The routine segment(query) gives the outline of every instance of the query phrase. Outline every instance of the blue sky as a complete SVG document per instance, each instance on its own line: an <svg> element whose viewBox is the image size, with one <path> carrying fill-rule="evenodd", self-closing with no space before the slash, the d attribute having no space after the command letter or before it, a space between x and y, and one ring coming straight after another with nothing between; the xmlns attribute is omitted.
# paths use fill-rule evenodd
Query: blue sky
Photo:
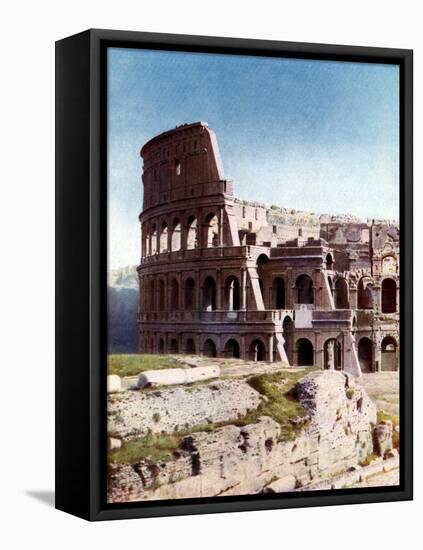
<svg viewBox="0 0 423 550"><path fill-rule="evenodd" d="M397 66L354 63L301 60L110 48L108 54L108 140L109 268L138 263L140 255L139 213L142 207L141 160L139 153L142 145L157 134L180 124L203 120L216 132L226 177L234 181L236 197L320 213L350 213L361 217L399 219L399 71Z"/></svg>

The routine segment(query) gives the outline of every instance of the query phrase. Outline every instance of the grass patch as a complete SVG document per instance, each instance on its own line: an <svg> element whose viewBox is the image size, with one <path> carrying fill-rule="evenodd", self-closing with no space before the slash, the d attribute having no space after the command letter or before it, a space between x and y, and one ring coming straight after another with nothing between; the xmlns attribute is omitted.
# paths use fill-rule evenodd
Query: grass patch
<svg viewBox="0 0 423 550"><path fill-rule="evenodd" d="M387 403L395 405L399 405L399 397L395 396L378 395L374 398L379 401L383 401Z"/></svg>
<svg viewBox="0 0 423 550"><path fill-rule="evenodd" d="M378 458L380 458L374 453L370 453L364 460L360 462L360 465L364 467L367 466L368 466Z"/></svg>
<svg viewBox="0 0 423 550"><path fill-rule="evenodd" d="M393 448L400 450L400 433L395 430L395 426L400 426L400 419L399 415L394 414L383 411L378 411L377 416L377 422L379 423L385 421L391 421L393 426Z"/></svg>
<svg viewBox="0 0 423 550"><path fill-rule="evenodd" d="M138 354L112 354L107 357L108 374L116 374L122 377L129 376L137 376L141 371L162 369L169 368L177 368L183 367L182 363L173 357L166 355Z"/></svg>
<svg viewBox="0 0 423 550"><path fill-rule="evenodd" d="M283 371L255 376L249 379L248 383L265 398L256 410L251 411L244 416L235 419L217 423L200 424L180 429L171 434L151 434L139 439L134 439L124 443L122 447L109 452L108 458L111 463L131 464L145 460L154 463L171 461L175 459L183 439L190 434L201 432L213 432L219 428L230 425L241 427L257 422L261 416L268 416L274 419L281 427L281 433L280 440L293 440L308 422L298 425L293 425L289 419L296 417L305 417L307 413L304 407L297 402L293 390L298 381L311 371L318 369L310 369L293 372Z"/></svg>

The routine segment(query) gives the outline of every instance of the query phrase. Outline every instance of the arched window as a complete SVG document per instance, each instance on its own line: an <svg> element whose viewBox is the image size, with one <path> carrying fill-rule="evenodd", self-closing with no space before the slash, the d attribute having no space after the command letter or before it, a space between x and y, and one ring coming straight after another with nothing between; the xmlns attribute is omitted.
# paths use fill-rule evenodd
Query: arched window
<svg viewBox="0 0 423 550"><path fill-rule="evenodd" d="M165 284L164 282L161 278L158 283L158 294L157 298L158 302L158 311L164 311L165 307Z"/></svg>
<svg viewBox="0 0 423 550"><path fill-rule="evenodd" d="M372 285L369 283L365 283L364 279L361 278L358 285L358 309L373 309L373 302Z"/></svg>
<svg viewBox="0 0 423 550"><path fill-rule="evenodd" d="M255 361L265 361L265 357L266 353L265 347L263 343L260 339L256 339L251 342L249 349L249 354L250 360Z"/></svg>
<svg viewBox="0 0 423 550"><path fill-rule="evenodd" d="M283 324L283 337L285 341L284 346L285 351L290 365L292 363L293 342L294 330L294 325L292 319L289 317L285 317Z"/></svg>
<svg viewBox="0 0 423 550"><path fill-rule="evenodd" d="M329 252L326 256L326 269L331 270L333 270L333 267L334 263L332 255Z"/></svg>
<svg viewBox="0 0 423 550"><path fill-rule="evenodd" d="M386 336L381 343L381 371L395 371L398 369L397 348L397 343L395 339L391 336Z"/></svg>
<svg viewBox="0 0 423 550"><path fill-rule="evenodd" d="M361 371L365 373L373 371L373 348L372 341L366 337L362 337L358 344L358 357L360 365Z"/></svg>
<svg viewBox="0 0 423 550"><path fill-rule="evenodd" d="M314 351L312 343L306 338L302 338L297 341L297 366L314 366Z"/></svg>
<svg viewBox="0 0 423 550"><path fill-rule="evenodd" d="M184 307L186 311L191 311L195 310L196 302L195 298L196 294L195 290L195 284L194 280L190 277L186 280L185 285L185 292Z"/></svg>
<svg viewBox="0 0 423 550"><path fill-rule="evenodd" d="M314 295L313 282L311 278L307 275L302 275L297 278L296 282L297 304L314 304Z"/></svg>
<svg viewBox="0 0 423 550"><path fill-rule="evenodd" d="M335 339L327 339L324 345L324 369L331 369L342 370L342 350L340 342Z"/></svg>
<svg viewBox="0 0 423 550"><path fill-rule="evenodd" d="M173 279L171 282L170 289L170 298L171 310L174 311L178 311L179 309L179 285L177 280Z"/></svg>
<svg viewBox="0 0 423 550"><path fill-rule="evenodd" d="M218 218L214 213L210 213L206 218L205 231L206 232L205 237L206 247L214 247L218 246L219 242L218 235L219 231L218 226Z"/></svg>
<svg viewBox="0 0 423 550"><path fill-rule="evenodd" d="M160 248L158 252L163 253L168 251L168 227L166 222L164 221L162 224L161 228L160 237Z"/></svg>
<svg viewBox="0 0 423 550"><path fill-rule="evenodd" d="M349 309L349 294L348 285L347 281L343 278L336 280L335 287L335 305L336 309Z"/></svg>
<svg viewBox="0 0 423 550"><path fill-rule="evenodd" d="M393 279L387 278L382 281L382 313L392 313L396 312L397 308L396 299L396 291L397 293L396 283Z"/></svg>
<svg viewBox="0 0 423 550"><path fill-rule="evenodd" d="M179 352L179 345L177 339L171 339L169 350L169 353L172 354L178 354Z"/></svg>
<svg viewBox="0 0 423 550"><path fill-rule="evenodd" d="M179 221L180 220L176 218L173 222L173 225L171 237L171 250L172 252L181 250L181 225Z"/></svg>
<svg viewBox="0 0 423 550"><path fill-rule="evenodd" d="M192 216L188 219L187 230L187 239L186 248L188 249L192 249L197 248L198 244L197 233L197 219L193 216Z"/></svg>
<svg viewBox="0 0 423 550"><path fill-rule="evenodd" d="M238 342L234 339L230 339L226 342L224 350L224 356L230 358L239 358L240 356L240 347Z"/></svg>
<svg viewBox="0 0 423 550"><path fill-rule="evenodd" d="M159 338L158 343L158 353L160 354L164 354L165 351L165 347L163 338Z"/></svg>
<svg viewBox="0 0 423 550"><path fill-rule="evenodd" d="M285 284L283 279L279 277L274 279L273 283L274 305L275 309L285 309Z"/></svg>
<svg viewBox="0 0 423 550"><path fill-rule="evenodd" d="M203 291L203 309L207 311L212 311L216 309L216 285L214 280L211 276L207 276L204 282Z"/></svg>
<svg viewBox="0 0 423 550"><path fill-rule="evenodd" d="M209 339L208 339L204 342L203 349L203 355L207 357L216 357L216 346L213 340Z"/></svg>
<svg viewBox="0 0 423 550"><path fill-rule="evenodd" d="M238 280L235 276L231 276L226 279L225 284L225 305L226 309L231 311L234 310L239 310L240 304L240 285Z"/></svg>

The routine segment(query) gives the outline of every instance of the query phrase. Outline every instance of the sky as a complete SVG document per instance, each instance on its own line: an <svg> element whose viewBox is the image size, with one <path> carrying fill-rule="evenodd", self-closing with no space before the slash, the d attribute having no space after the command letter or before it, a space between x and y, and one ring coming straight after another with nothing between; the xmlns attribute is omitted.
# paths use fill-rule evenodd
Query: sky
<svg viewBox="0 0 423 550"><path fill-rule="evenodd" d="M290 59L113 48L108 48L108 175L109 269L138 264L140 256L140 232L138 216L142 208L142 160L139 154L142 145L157 134L185 123L205 120L216 133L226 178L234 181L235 195L239 198L319 213L348 213L365 218L399 219L399 68L392 65Z"/></svg>

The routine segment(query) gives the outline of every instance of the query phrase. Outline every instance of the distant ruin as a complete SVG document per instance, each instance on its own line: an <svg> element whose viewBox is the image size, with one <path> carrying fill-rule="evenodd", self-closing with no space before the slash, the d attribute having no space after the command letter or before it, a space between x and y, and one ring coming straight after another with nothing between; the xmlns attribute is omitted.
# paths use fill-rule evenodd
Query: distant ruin
<svg viewBox="0 0 423 550"><path fill-rule="evenodd" d="M314 365L324 369L344 370L356 376L363 373L399 369L399 226L394 221L360 220L352 216L320 215L235 199L233 183L225 178L215 134L204 121L180 126L155 137L142 147L144 198L143 209L140 215L142 258L138 268L139 286L139 349L141 353L184 353L272 362L277 361L300 366Z"/></svg>

